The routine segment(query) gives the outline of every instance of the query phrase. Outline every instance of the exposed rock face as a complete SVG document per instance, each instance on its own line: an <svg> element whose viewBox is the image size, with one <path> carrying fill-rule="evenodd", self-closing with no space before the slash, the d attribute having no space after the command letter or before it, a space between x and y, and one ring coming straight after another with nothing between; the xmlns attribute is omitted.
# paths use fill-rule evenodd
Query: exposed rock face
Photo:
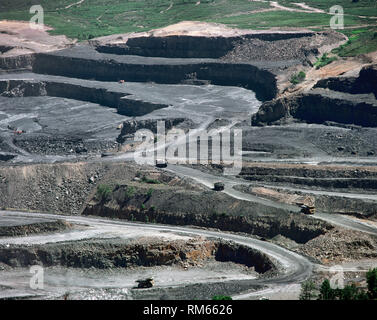
<svg viewBox="0 0 377 320"><path fill-rule="evenodd" d="M49 221L37 223L28 224L11 226L6 227L4 226L0 226L0 237L20 236L24 236L30 234L40 233L45 232L51 232L62 231L71 228L71 225L65 221L61 220L54 221Z"/></svg>
<svg viewBox="0 0 377 320"><path fill-rule="evenodd" d="M131 96L122 97L119 101L117 108L119 114L127 116L142 116L152 112L156 110L168 107L168 106L169 105L156 103L148 102L134 98L131 94Z"/></svg>
<svg viewBox="0 0 377 320"><path fill-rule="evenodd" d="M138 131L138 130L145 129L149 130L156 134L157 132L157 122L163 120L153 119L146 120L130 120L123 122L123 126L120 134L116 141L123 143L126 137L132 135ZM175 118L173 119L163 119L165 130L168 130L175 126L189 120L182 118Z"/></svg>
<svg viewBox="0 0 377 320"><path fill-rule="evenodd" d="M97 240L77 242L71 242L42 245L36 245L31 248L25 248L21 246L10 248L0 248L0 261L13 267L21 266L24 267L37 264L42 264L45 266L62 266L78 268L88 268L93 267L101 269L119 267L149 266L170 265L183 262L193 265L211 258L216 250L216 246L214 242L201 239L194 239L187 241L178 241L171 242L157 241L133 241L135 242L116 240Z"/></svg>
<svg viewBox="0 0 377 320"><path fill-rule="evenodd" d="M37 73L56 75L86 79L93 79L103 81L117 81L122 80L134 82L152 82L167 84L175 84L185 82L195 73L197 80L206 80L218 85L241 86L255 91L257 96L261 100L268 100L273 98L277 95L276 75L272 72L256 65L245 63L227 63L221 60L209 59L181 59L149 58L134 56L119 56L108 54L100 54L89 46L76 46L74 48L46 54L38 54L32 69Z"/></svg>
<svg viewBox="0 0 377 320"><path fill-rule="evenodd" d="M230 261L238 263L243 264L249 267L254 267L258 273L264 273L273 269L275 269L269 257L261 252L251 248L242 246L231 242L221 242L218 246L216 254L216 260L221 261Z"/></svg>
<svg viewBox="0 0 377 320"><path fill-rule="evenodd" d="M8 97L46 96L60 97L85 101L96 103L113 108L117 108L119 114L130 116L139 116L147 114L157 109L168 107L168 105L155 103L151 102L143 101L132 95L121 91L114 91L99 87L91 86L89 83L87 86L79 84L60 81L59 82L46 80L41 81L35 80L0 80L0 95Z"/></svg>
<svg viewBox="0 0 377 320"><path fill-rule="evenodd" d="M364 94L373 93L377 99L377 64L364 67L360 72L358 77L347 77L329 78L318 81L315 87L320 88L327 88L331 90L344 92L354 94Z"/></svg>
<svg viewBox="0 0 377 320"><path fill-rule="evenodd" d="M238 200L234 201L232 197L213 191L189 191L174 187L169 188L165 187L153 188L151 193L150 189L133 186L119 186L113 190L111 197L104 199L93 198L82 214L141 221L154 221L158 223L178 225L194 225L230 231L243 232L263 237L270 238L280 234L299 243L303 243L326 232L331 226L326 223L310 219L300 214L292 214L283 209L270 207L261 204Z"/></svg>
<svg viewBox="0 0 377 320"><path fill-rule="evenodd" d="M354 95L322 89L315 89L305 93L296 95L286 98L277 99L263 104L258 112L252 118L252 125L260 125L271 124L282 119L292 117L310 123L322 123L330 121L347 124L352 124L370 127L377 127L377 100L370 96L366 95Z"/></svg>
<svg viewBox="0 0 377 320"><path fill-rule="evenodd" d="M225 55L230 51L234 49L236 42L251 39L258 39L264 41L272 41L287 40L305 37L310 37L314 35L314 32L309 31L307 32L289 32L261 33L247 34L240 36L233 36L229 37L219 36L215 37L197 36L174 35L163 37L138 36L129 38L123 43L117 44L99 45L96 47L99 52L105 53L129 55L137 55L151 57L182 58L219 58Z"/></svg>
<svg viewBox="0 0 377 320"><path fill-rule="evenodd" d="M363 68L360 72L358 77L336 77L319 80L311 91L266 102L261 106L259 110L252 118L252 125L266 125L283 122L291 118L293 118L311 123L318 123L333 122L345 124L352 124L369 127L377 127L377 93L377 65L375 64Z"/></svg>
<svg viewBox="0 0 377 320"><path fill-rule="evenodd" d="M34 56L33 54L29 54L27 55L22 55L11 57L1 57L0 55L0 73L3 71L9 72L14 71L31 71L34 60Z"/></svg>
<svg viewBox="0 0 377 320"><path fill-rule="evenodd" d="M51 243L43 245L35 245L30 247L14 246L7 248L0 246L0 262L13 267L26 267L31 265L40 264L47 266L63 266L77 268L124 268L140 266L148 267L155 266L164 266L177 264L194 265L215 259L222 262L233 262L243 264L249 267L254 267L256 272L263 273L276 270L274 263L268 256L256 250L229 242L219 242L197 238L186 241L182 240L169 241L145 240L124 241L120 240L93 240L77 242L71 242Z"/></svg>

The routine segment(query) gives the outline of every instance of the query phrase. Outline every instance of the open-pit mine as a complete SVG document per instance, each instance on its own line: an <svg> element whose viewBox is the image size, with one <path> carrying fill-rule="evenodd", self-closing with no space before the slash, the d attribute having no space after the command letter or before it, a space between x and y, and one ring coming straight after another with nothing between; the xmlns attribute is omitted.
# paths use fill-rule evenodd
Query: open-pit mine
<svg viewBox="0 0 377 320"><path fill-rule="evenodd" d="M319 70L314 67L315 61L325 53L346 43L348 37L333 30L317 31L298 29L241 30L214 23L184 22L146 32L111 35L78 42L36 30L26 36L21 22L0 22L0 299L211 299L216 296L228 296L234 299L298 299L303 282L331 277L331 267L335 265L345 268L345 282L357 278L363 287L366 271L377 264L377 53L332 62ZM208 161L185 159L189 138L203 137L195 148L209 155ZM218 153L229 130L231 157L226 159ZM157 134L161 122L167 132L178 132L181 136L168 140ZM151 150L141 149L145 142L140 136L141 131L152 137ZM43 272L43 283L32 283L34 272ZM291 77L304 71L307 76L296 84ZM165 157L171 145L182 154ZM152 160L144 163L140 161L148 152ZM236 139L240 139L240 150L235 149Z"/></svg>

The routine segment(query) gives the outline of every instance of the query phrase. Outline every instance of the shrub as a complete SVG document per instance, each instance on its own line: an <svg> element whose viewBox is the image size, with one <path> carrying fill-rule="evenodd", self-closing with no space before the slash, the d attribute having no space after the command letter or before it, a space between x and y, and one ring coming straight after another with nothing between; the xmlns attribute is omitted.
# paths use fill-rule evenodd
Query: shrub
<svg viewBox="0 0 377 320"><path fill-rule="evenodd" d="M325 66L338 59L337 57L328 57L327 54L328 53L323 54L321 58L320 57L314 65L316 69L319 69Z"/></svg>
<svg viewBox="0 0 377 320"><path fill-rule="evenodd" d="M290 80L291 83L296 85L297 84L303 81L306 77L306 73L302 71L301 71L297 74L292 75L291 79Z"/></svg>
<svg viewBox="0 0 377 320"><path fill-rule="evenodd" d="M154 190L153 188L150 188L147 193L148 199L151 198L152 194L153 194Z"/></svg>
<svg viewBox="0 0 377 320"><path fill-rule="evenodd" d="M129 199L133 197L135 193L135 189L132 185L130 188L129 186L126 190L125 194L127 199Z"/></svg>
<svg viewBox="0 0 377 320"><path fill-rule="evenodd" d="M108 200L112 192L112 188L108 185L102 184L97 187L97 195L100 200Z"/></svg>
<svg viewBox="0 0 377 320"><path fill-rule="evenodd" d="M148 178L145 176L143 176L142 181L142 182L150 184L160 184L160 181L153 179Z"/></svg>

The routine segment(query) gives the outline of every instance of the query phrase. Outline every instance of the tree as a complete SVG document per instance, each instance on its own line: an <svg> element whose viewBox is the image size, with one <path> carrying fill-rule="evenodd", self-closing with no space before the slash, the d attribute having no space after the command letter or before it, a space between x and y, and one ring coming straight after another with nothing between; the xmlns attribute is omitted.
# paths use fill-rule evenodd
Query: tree
<svg viewBox="0 0 377 320"><path fill-rule="evenodd" d="M335 298L335 290L331 288L330 281L327 279L325 279L322 284L320 290L319 300L334 300Z"/></svg>
<svg viewBox="0 0 377 320"><path fill-rule="evenodd" d="M377 299L377 268L376 268L369 270L366 275L368 287L368 294L370 299Z"/></svg>
<svg viewBox="0 0 377 320"><path fill-rule="evenodd" d="M301 286L301 291L299 299L302 300L310 300L315 298L316 296L314 291L316 290L316 287L313 281L309 280L304 282L303 282Z"/></svg>
<svg viewBox="0 0 377 320"><path fill-rule="evenodd" d="M340 299L343 300L356 300L358 296L359 292L359 291L355 285L356 284L351 284L353 285L346 285L343 290L342 290Z"/></svg>

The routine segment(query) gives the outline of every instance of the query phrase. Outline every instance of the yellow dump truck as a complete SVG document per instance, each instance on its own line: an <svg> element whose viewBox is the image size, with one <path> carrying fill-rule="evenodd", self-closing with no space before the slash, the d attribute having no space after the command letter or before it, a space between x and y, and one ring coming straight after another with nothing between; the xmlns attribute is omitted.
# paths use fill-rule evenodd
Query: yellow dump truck
<svg viewBox="0 0 377 320"><path fill-rule="evenodd" d="M308 214L306 215L311 215L315 214L315 208L314 206L302 205L301 208L301 213Z"/></svg>

